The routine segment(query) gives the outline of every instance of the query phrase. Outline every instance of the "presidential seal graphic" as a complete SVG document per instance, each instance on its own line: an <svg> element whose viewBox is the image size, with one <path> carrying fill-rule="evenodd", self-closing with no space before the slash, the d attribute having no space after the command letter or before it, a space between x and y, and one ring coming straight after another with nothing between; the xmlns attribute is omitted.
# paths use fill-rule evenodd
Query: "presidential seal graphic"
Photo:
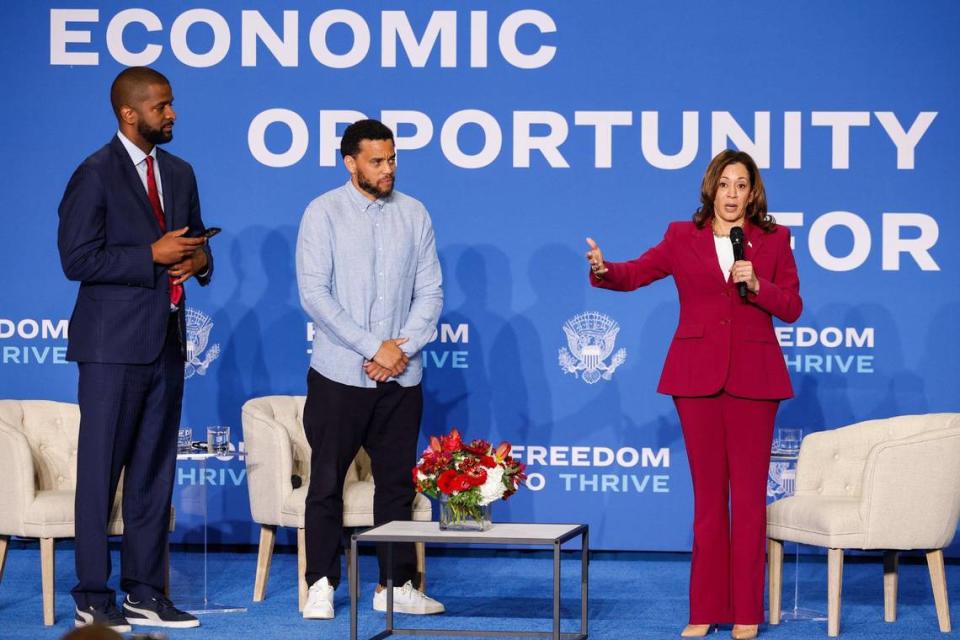
<svg viewBox="0 0 960 640"><path fill-rule="evenodd" d="M601 379L610 380L616 369L626 360L626 348L620 348L613 356L608 365L606 361L613 351L620 328L614 320L605 314L591 311L576 315L563 325L563 330L566 335L568 346L559 348L559 365L564 372L580 377L586 384L594 384Z"/></svg>
<svg viewBox="0 0 960 640"><path fill-rule="evenodd" d="M796 473L795 462L773 461L769 465L767 489L767 497L774 498L779 498L793 495L795 485Z"/></svg>
<svg viewBox="0 0 960 640"><path fill-rule="evenodd" d="M187 336L186 348L187 354L184 375L186 380L197 374L204 375L210 365L220 354L220 344L213 344L207 349L211 331L214 325L209 316L199 310L188 307L185 312L185 316Z"/></svg>

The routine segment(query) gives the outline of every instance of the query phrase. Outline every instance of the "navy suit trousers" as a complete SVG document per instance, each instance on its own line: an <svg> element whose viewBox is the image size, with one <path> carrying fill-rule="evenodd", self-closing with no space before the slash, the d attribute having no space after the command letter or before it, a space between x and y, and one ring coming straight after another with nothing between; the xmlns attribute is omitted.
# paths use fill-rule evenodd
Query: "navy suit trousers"
<svg viewBox="0 0 960 640"><path fill-rule="evenodd" d="M101 606L116 596L107 585L112 569L107 534L107 527L120 475L123 470L123 493L122 506L124 533L121 549L121 588L138 601L162 593L164 578L164 552L167 545L171 499L176 460L176 444L181 411L184 365L178 335L178 314L170 314L164 346L158 358L152 363L140 365L80 362L78 395L81 414L77 459L75 560L78 582L72 593L79 607Z"/></svg>

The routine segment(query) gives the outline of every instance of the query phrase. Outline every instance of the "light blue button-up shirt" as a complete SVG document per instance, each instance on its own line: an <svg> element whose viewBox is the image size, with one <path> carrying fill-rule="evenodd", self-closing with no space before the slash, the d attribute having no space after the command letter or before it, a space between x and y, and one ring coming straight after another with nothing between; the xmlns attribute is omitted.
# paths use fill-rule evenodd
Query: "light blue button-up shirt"
<svg viewBox="0 0 960 640"><path fill-rule="evenodd" d="M422 380L422 363L418 353L434 336L443 301L442 278L430 216L425 207L418 200L396 191L386 198L370 201L349 180L345 185L321 195L307 206L299 230L296 253L296 267L301 303L315 326L311 367L330 380L357 387L375 387L376 383L366 375L362 364L372 359L384 340L401 337L409 338L400 348L411 357L407 369L395 380L403 386L414 386Z"/></svg>

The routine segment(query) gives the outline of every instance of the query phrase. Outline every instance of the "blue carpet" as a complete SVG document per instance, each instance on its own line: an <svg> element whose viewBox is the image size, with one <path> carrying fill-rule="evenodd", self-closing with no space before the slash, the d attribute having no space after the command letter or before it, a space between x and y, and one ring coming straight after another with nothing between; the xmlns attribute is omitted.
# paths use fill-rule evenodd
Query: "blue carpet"
<svg viewBox="0 0 960 640"><path fill-rule="evenodd" d="M436 555L428 554L428 592L446 604L447 614L428 617L397 616L397 626L428 628L549 630L551 610L551 559L545 552L495 552L483 550L444 550ZM330 621L303 621L296 609L296 556L279 548L274 558L265 602L251 602L256 553L216 552L208 556L208 601L248 607L247 613L203 614L201 629L164 631L169 640L268 640L276 638L344 639L349 637L349 599L345 580L336 594L337 619ZM686 619L689 554L599 553L590 562L589 638L602 639L639 638L676 638ZM883 623L882 569L878 557L851 560L845 565L841 638L951 638L959 633L939 634L926 565L903 561L901 567L898 622ZM12 542L0 591L0 640L57 639L72 626L73 604L68 591L73 584L73 554L68 544L59 545L56 558L56 627L43 627L38 546L29 542ZM203 558L201 553L175 550L171 562L174 601L202 596ZM826 611L826 564L821 556L803 556L798 569L800 607ZM384 616L370 609L377 564L373 555L361 556L360 638L368 638L383 628ZM576 631L579 619L579 553L569 553L563 560L563 631ZM761 626L761 638L826 638L826 622L788 622L775 627ZM954 625L960 627L960 566L953 563L947 569ZM793 608L794 564L787 561L784 576L784 612ZM713 638L729 638L728 628Z"/></svg>

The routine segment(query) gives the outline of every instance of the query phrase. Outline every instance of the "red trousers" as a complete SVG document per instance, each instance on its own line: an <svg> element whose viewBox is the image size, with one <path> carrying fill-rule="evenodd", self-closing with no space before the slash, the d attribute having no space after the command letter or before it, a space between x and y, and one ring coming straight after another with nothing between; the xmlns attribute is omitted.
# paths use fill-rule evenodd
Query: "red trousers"
<svg viewBox="0 0 960 640"><path fill-rule="evenodd" d="M689 624L761 624L764 619L764 589L766 489L774 423L779 401L738 398L722 391L711 397L674 397L682 428L691 471L694 496L694 534L690 586Z"/></svg>

